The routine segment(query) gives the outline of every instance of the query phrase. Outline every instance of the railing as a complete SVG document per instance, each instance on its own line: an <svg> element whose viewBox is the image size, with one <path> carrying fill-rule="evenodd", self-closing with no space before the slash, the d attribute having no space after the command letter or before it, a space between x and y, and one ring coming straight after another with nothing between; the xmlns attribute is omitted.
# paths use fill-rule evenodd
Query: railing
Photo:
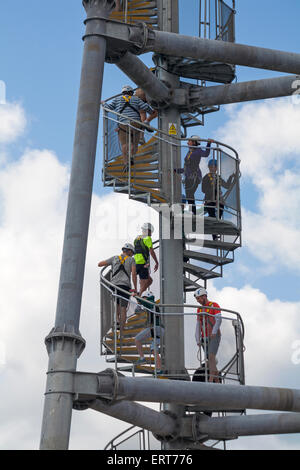
<svg viewBox="0 0 300 470"><path fill-rule="evenodd" d="M179 139L150 126L146 126L141 130L141 122L128 119L121 124L128 127L126 146L128 165L128 169L123 171L122 149L119 141L118 132L120 121L120 114L105 108L104 103L103 112L103 181L105 186L114 186L122 184L128 188L129 196L140 188L152 190L160 190L161 186L161 160L158 156L159 144L171 146L171 155L176 153L180 148L183 161L193 147L189 147L185 144L188 139ZM217 220L221 219L231 222L240 230L241 226L240 195L239 181L240 175L238 154L233 148L221 142L213 141L208 158L201 158L200 167L191 175L192 179L185 176L184 191L182 201L184 205L190 198L185 194L192 191L186 181L197 180L197 173L203 177L201 186L201 176L198 183L192 190L194 194L195 203L198 207L198 212L204 216L204 212L214 215ZM211 185L209 202L205 194L205 180L210 172L207 162L212 160L216 163L215 172L210 181L206 183L206 188ZM144 157L149 159L153 155L152 163L148 170L143 171L142 165L135 166L134 163L142 162ZM138 132L145 143L136 146L132 143L132 131ZM174 178L181 178L172 160L171 179L171 187L173 187ZM202 138L200 148L204 148L208 141ZM172 195L171 200L165 201L173 205ZM112 166L119 160L119 166ZM115 173L111 170L116 167ZM191 181L190 185L195 185ZM163 196L163 188L161 192Z"/></svg>
<svg viewBox="0 0 300 470"><path fill-rule="evenodd" d="M146 430L138 428L136 426L132 426L127 429L113 438L105 447L104 450L122 450L123 445L124 446L123 450L128 450L128 446L129 444L131 449L142 450L150 450L150 432Z"/></svg>
<svg viewBox="0 0 300 470"><path fill-rule="evenodd" d="M232 383L237 382L245 385L244 357L244 326L240 314L231 310L220 308L222 318L221 333L221 341L218 355L219 359L218 368L219 373L218 377L224 383ZM116 299L122 297L122 290L120 289L121 294L116 294L114 285L108 280L106 271L107 267L101 270L100 280L101 290L101 297L106 297L102 304L111 307L101 311L101 346L105 341L105 337L108 332L107 327L108 323L112 318L111 329L114 339L115 368L118 368ZM152 326L154 330L153 335L155 339L158 333L155 319L159 317L161 326L163 326L167 317L174 316L183 315L185 319L185 333L187 337L185 342L189 347L191 336L194 337L196 316L196 312L198 305L185 304L181 306L169 304L167 305L158 303L156 306L161 312L144 307L142 309L155 318ZM188 346L184 354L187 359L186 369L191 379L197 380L195 373L197 369L201 368L203 375L201 379L205 382L209 376L208 364L206 360L206 346L199 348L198 355L195 341L195 348L193 352ZM159 349L155 340L153 355L150 353L149 360L153 367L153 375L157 377L157 355L161 353L162 365L164 360L164 334L160 339L160 347ZM170 309L179 307L183 308L183 312L179 313L173 313ZM133 308L137 306L136 299L130 298L129 303ZM214 315L207 313L201 314L202 318L207 317L211 317ZM215 310L215 307L206 307L204 309ZM131 369L134 374L135 366L133 362ZM163 375L168 378L168 371L165 371ZM164 312L168 308L168 313ZM178 375L178 379L183 378Z"/></svg>
<svg viewBox="0 0 300 470"><path fill-rule="evenodd" d="M142 22L146 23L149 27L155 27L158 21L157 16L158 13L156 1L130 0L116 0L116 7L111 16L112 19L127 23L133 23Z"/></svg>
<svg viewBox="0 0 300 470"><path fill-rule="evenodd" d="M199 37L210 39L216 39L231 42L235 42L235 0L232 1L232 8L227 5L223 0L200 0L199 17Z"/></svg>

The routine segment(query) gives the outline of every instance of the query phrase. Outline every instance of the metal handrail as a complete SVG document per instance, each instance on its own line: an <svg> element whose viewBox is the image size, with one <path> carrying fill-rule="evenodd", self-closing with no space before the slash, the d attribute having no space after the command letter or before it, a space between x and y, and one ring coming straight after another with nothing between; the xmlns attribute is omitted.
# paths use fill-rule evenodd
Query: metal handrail
<svg viewBox="0 0 300 470"><path fill-rule="evenodd" d="M172 140L164 140L164 142L168 143L175 146L181 147L182 142L188 142L191 138L182 138L174 135L170 136L167 132L160 130L148 124L144 124L145 130L149 129L154 132L158 133L155 137L162 140L159 135L163 135L167 137ZM116 112L116 111L105 108L105 103L111 100L113 98L109 98L101 103L104 111L114 114L117 117L114 119L103 115L104 119L109 119L119 124L119 120L117 118L122 116L124 119L124 115ZM212 143L226 148L234 153L236 157L236 159L240 164L240 159L239 159L237 151L232 147L220 141L214 139ZM140 121L130 118L126 116L126 120L133 123L139 125L144 123ZM209 139L200 138L199 141L204 143L208 143ZM130 127L136 129L132 124L126 124ZM119 94L113 97L121 96ZM192 148L199 148L197 147L191 147ZM141 130L140 128L137 130Z"/></svg>
<svg viewBox="0 0 300 470"><path fill-rule="evenodd" d="M133 425L128 428L120 433L108 442L106 446L105 446L103 450L109 450L109 447L113 449L127 441L133 437L138 434L143 434L144 442L144 448L145 446L145 432L150 432ZM136 429L137 428L137 429L134 433L129 436L116 444L113 444L116 440L120 438L128 432L132 430ZM142 450L144 449L139 449Z"/></svg>
<svg viewBox="0 0 300 470"><path fill-rule="evenodd" d="M223 312L234 315L236 319L223 315L221 315L222 320L237 321L237 325L239 325L240 337L241 343L236 345L237 349L232 358L225 364L219 372L223 375L224 379L229 372L231 367L236 363L241 365L241 363L237 362L240 354L243 354L244 350L245 350L244 341L245 330L243 321L240 314L232 310L219 307L205 306L205 309L211 311L217 310ZM189 308L195 309L198 305L190 304L184 304L180 305L176 304L168 304L154 303L153 307L163 308L163 310L173 308L182 308L183 312L164 312L158 312L154 309L143 306L143 310L153 315L153 318L160 317L190 315L195 316L195 312L187 312L186 309ZM115 293L116 287L113 283L104 278L104 271L110 266L105 266L100 273L100 284L104 286L109 291L112 298L124 298L120 295ZM244 375L243 356L242 358L242 364L241 369L238 375L240 383L244 383ZM154 373L156 377L157 369L156 358L157 348L156 341L154 341L154 360L155 366ZM205 312L201 312L201 317L213 317L212 314ZM154 319L153 327L154 331L153 336L156 337L156 322ZM117 289L122 293L127 294L129 293L120 288ZM201 353L201 349L199 349L200 353L200 363L202 363ZM206 344L204 347L204 351L206 354ZM127 299L130 304L133 301ZM238 337L236 331L236 341ZM137 296L138 299L144 300ZM115 341L115 348L117 347Z"/></svg>

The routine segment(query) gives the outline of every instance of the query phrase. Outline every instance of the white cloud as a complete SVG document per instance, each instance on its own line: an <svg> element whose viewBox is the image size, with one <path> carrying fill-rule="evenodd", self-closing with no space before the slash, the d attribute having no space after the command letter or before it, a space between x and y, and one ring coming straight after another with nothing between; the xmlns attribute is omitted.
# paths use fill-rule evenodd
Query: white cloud
<svg viewBox="0 0 300 470"><path fill-rule="evenodd" d="M257 103L250 103L239 105L227 106L228 114L229 118L225 125L217 131L218 138L236 149L239 154L241 161L241 171L244 176L250 176L254 182L262 176L266 177L270 171L272 175L285 167L288 161L294 159L294 155L299 153L300 143L300 135L299 131L300 123L300 106L296 104L289 98L281 98L283 99L268 100Z"/></svg>
<svg viewBox="0 0 300 470"><path fill-rule="evenodd" d="M43 396L46 379L47 355L43 340L53 326L56 302L66 202L66 188L69 178L68 169L59 163L54 154L48 151L27 151L22 159L0 172L0 189L5 202L0 235L0 244L6 248L1 251L0 260L1 265L0 282L4 292L1 296L1 340L6 345L6 364L0 368L2 388L0 436L1 448L6 449L18 448L23 449L38 448L43 404ZM246 327L247 382L252 384L293 386L297 374L296 365L291 362L292 343L300 337L297 321L300 311L299 304L271 301L261 292L250 287L242 289L226 288L217 293L212 284L210 288L211 297L225 307L236 310L243 314ZM78 369L93 372L105 369L107 365L99 355L99 299L97 262L119 251L122 240L112 239L102 240L99 236L99 217L108 206L136 214L135 225L145 221L144 206L129 200L124 196L114 194L100 199L94 195L92 204L91 225L88 247L80 331L87 342L87 347L79 360ZM71 439L71 448L102 449L107 442L128 425L93 412L74 412ZM20 383L22 386L22 401L19 400ZM30 215L30 207L33 203L33 216ZM193 337L190 346L194 350ZM35 206L34 194L37 199Z"/></svg>
<svg viewBox="0 0 300 470"><path fill-rule="evenodd" d="M5 144L13 142L17 138L22 135L25 129L26 125L26 118L25 113L21 105L17 103L6 103L4 104L0 104L0 144Z"/></svg>
<svg viewBox="0 0 300 470"><path fill-rule="evenodd" d="M300 121L300 106L296 104L289 98L241 105L236 105L229 107L229 120L217 133L219 139L234 147L238 151L241 162L242 178L249 178L258 191L257 207L258 211L254 212L248 209L247 199L241 200L244 207L243 216L243 238L245 244L253 255L262 261L271 263L274 269L281 265L286 266L293 270L299 271L299 257L298 242L300 235L300 221L298 215L300 211L300 168L299 163L300 135L299 131Z"/></svg>
<svg viewBox="0 0 300 470"><path fill-rule="evenodd" d="M0 283L1 287L0 306L1 329L0 333L1 351L0 371L2 386L0 410L1 417L0 430L0 447L4 449L18 448L23 449L38 448L48 359L44 339L54 324L66 207L69 169L60 163L54 153L47 150L27 150L21 159L0 170L0 196L2 203L2 216L0 222L0 246L4 248L0 252ZM81 331L88 344L78 364L79 370L94 371L104 370L108 366L99 355L100 350L99 341L99 274L98 261L119 253L123 242L135 234L137 229L149 216L142 204L128 200L126 196L113 194L103 198L93 195L90 229L82 307ZM90 411L83 413L75 412L72 427L72 448L103 448L107 441L128 425ZM111 229L110 236L104 239L101 230L103 223L103 214L108 210L110 214ZM130 222L125 231L117 225L125 217ZM82 440L82 427L84 422L87 438ZM158 232L156 212L152 220ZM22 386L22 402L18 397ZM104 424L106 431L101 433Z"/></svg>
<svg viewBox="0 0 300 470"><path fill-rule="evenodd" d="M54 324L65 215L69 169L60 163L54 153L48 150L26 150L21 159L0 169L0 194L2 209L0 224L0 246L5 248L0 251L0 283L2 292L0 298L0 310L1 330L0 334L1 352L0 372L2 385L0 411L0 448L5 449L38 449L48 357L43 340ZM210 288L211 297L227 308L236 310L243 314L246 328L246 372L247 382L252 384L291 386L299 387L296 381L298 369L291 359L293 352L292 346L300 337L297 321L300 311L299 304L269 300L263 293L248 286L242 289L226 288L217 293L212 284ZM80 329L88 344L78 364L78 369L93 372L105 369L107 365L99 354L99 291L97 262L118 252L123 242L134 236L137 226L149 219L150 215L145 212L146 206L128 200L126 196L111 194L102 198L93 196ZM91 411L73 413L71 449L102 449L109 440L128 425ZM272 445L285 449L288 445L280 437L272 439ZM283 176L286 186L296 184L292 174ZM235 445L244 448L251 445L238 440ZM158 235L157 213L152 219ZM272 205L274 199L270 196L265 205ZM103 227L108 217L110 221L109 227ZM193 337L189 347L194 348ZM20 400L20 387L22 387L22 400Z"/></svg>

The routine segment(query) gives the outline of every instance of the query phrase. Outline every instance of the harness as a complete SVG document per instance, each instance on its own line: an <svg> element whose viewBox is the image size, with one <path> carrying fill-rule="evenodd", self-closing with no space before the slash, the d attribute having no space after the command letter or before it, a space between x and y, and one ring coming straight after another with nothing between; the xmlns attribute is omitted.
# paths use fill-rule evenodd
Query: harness
<svg viewBox="0 0 300 470"><path fill-rule="evenodd" d="M211 318L212 317L206 315L202 315L203 318L201 318L201 313L208 313L208 315L211 311L212 310L207 308L203 310L202 306L198 309L198 313L197 320L201 322L201 329L202 337L209 337L214 326L215 322L215 320ZM211 307L213 304L213 302L209 302L207 306L207 307ZM209 326L211 330L210 332L209 330ZM203 328L204 326L204 330L203 332Z"/></svg>
<svg viewBox="0 0 300 470"><path fill-rule="evenodd" d="M145 260L145 263L146 265L149 259L149 248L146 246L145 245L143 241L143 237L141 236L139 236L134 240L135 254L142 254Z"/></svg>
<svg viewBox="0 0 300 470"><path fill-rule="evenodd" d="M123 94L122 98L126 101L125 102L121 110L120 109L120 114L122 114L126 107L130 107L132 110L136 112L138 116L140 116L139 112L135 107L131 105L130 101L130 97L124 96Z"/></svg>
<svg viewBox="0 0 300 470"><path fill-rule="evenodd" d="M121 271L123 271L130 280L130 276L126 270L124 266L126 259L130 258L127 256L126 255L123 259L122 256L118 256L120 264L118 268L114 271L112 277L113 277L119 273Z"/></svg>

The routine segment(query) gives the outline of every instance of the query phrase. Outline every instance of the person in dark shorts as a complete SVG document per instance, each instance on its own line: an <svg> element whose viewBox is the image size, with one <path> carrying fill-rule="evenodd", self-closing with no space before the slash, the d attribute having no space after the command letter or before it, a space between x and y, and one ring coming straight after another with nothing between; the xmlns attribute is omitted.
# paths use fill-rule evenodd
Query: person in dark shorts
<svg viewBox="0 0 300 470"><path fill-rule="evenodd" d="M155 228L149 223L145 223L142 227L142 234L137 237L134 242L136 270L138 276L140 280L140 286L139 295L141 298L143 293L149 288L153 281L153 280L150 276L149 270L150 266L150 254L153 259L155 263L154 272L156 272L158 268L158 261L155 252L153 248L153 244L151 236Z"/></svg>
<svg viewBox="0 0 300 470"><path fill-rule="evenodd" d="M164 335L164 329L161 323L159 315L156 315L152 312L158 311L158 307L155 303L155 298L153 293L149 292L141 298L145 300L139 300L139 307L143 312L143 306L146 307L148 313L150 313L149 319L149 323L148 327L143 330L139 332L135 338L135 343L139 354L139 358L135 364L139 365L143 364L147 362L144 356L143 348L142 344L148 341L151 337L150 351L155 354L155 360L157 371L160 374L162 365L161 362L161 358L159 352L161 340ZM155 321L155 327L153 326Z"/></svg>
<svg viewBox="0 0 300 470"><path fill-rule="evenodd" d="M134 257L134 248L132 244L126 243L122 248L122 254L119 256L114 256L98 263L98 267L112 266L112 273L111 282L116 286L116 294L122 297L117 297L117 320L120 326L120 338L122 335L126 319L126 312L128 304L128 301L131 295L131 277L134 286L133 295L137 293L137 282L136 267ZM126 291L126 293L120 291L120 289Z"/></svg>

